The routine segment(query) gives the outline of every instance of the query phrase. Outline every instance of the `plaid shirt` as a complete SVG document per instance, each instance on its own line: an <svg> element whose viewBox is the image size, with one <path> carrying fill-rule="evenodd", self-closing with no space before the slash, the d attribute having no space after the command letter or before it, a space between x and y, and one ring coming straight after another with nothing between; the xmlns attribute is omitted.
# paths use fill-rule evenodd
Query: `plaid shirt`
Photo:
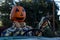
<svg viewBox="0 0 60 40"><path fill-rule="evenodd" d="M29 26L25 26L27 27L19 28L15 27L11 27L7 29L1 33L1 36L21 36L27 31L31 29L33 29ZM28 36L31 36L32 34L32 32L27 33Z"/></svg>

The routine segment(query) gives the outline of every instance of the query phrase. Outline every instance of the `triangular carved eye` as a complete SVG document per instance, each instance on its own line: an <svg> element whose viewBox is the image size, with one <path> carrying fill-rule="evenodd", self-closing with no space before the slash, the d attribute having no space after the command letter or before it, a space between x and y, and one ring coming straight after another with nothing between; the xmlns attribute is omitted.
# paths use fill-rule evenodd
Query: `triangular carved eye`
<svg viewBox="0 0 60 40"><path fill-rule="evenodd" d="M18 8L16 8L16 12L19 12Z"/></svg>

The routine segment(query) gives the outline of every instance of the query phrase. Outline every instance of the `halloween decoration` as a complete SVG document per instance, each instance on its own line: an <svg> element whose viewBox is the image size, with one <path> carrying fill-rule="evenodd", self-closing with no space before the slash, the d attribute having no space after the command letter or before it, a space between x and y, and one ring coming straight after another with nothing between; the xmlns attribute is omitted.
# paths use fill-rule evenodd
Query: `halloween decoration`
<svg viewBox="0 0 60 40"><path fill-rule="evenodd" d="M26 13L23 7L21 6L14 6L12 9L10 16L10 19L13 21L23 22L24 21L26 17Z"/></svg>

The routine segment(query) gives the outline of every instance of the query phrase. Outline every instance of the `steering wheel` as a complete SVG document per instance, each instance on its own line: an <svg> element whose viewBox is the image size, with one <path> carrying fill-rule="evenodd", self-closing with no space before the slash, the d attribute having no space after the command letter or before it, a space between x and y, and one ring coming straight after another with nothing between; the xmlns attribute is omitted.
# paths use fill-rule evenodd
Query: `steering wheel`
<svg viewBox="0 0 60 40"><path fill-rule="evenodd" d="M37 31L38 33L43 32L39 29L32 29L27 31L22 35L27 35L27 33L32 32L32 36L37 36L36 33Z"/></svg>

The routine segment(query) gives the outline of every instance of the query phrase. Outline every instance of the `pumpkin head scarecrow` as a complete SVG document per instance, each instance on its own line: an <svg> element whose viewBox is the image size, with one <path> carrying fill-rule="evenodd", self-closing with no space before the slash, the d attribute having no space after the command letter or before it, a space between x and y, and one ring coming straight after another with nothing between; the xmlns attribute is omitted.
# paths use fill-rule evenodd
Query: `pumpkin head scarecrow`
<svg viewBox="0 0 60 40"><path fill-rule="evenodd" d="M10 20L14 21L23 22L24 21L26 17L26 13L23 7L21 6L17 6L13 7L13 8L10 15Z"/></svg>

